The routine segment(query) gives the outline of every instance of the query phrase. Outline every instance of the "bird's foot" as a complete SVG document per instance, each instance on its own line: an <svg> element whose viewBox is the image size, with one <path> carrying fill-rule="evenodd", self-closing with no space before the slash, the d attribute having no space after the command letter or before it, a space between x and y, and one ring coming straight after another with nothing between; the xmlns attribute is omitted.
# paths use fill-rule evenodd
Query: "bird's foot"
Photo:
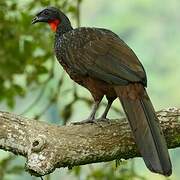
<svg viewBox="0 0 180 180"><path fill-rule="evenodd" d="M99 119L94 119L94 118L93 119L90 119L90 118L87 119L79 122L74 122L74 123L72 123L73 125L82 125L82 124L87 124L88 123L94 124L100 127L103 127L101 121L99 121ZM101 120L102 120L102 119ZM98 120L98 121L97 121Z"/></svg>
<svg viewBox="0 0 180 180"><path fill-rule="evenodd" d="M109 123L110 124L111 123L110 119L106 118L101 118L103 117L97 119L93 119L89 118L79 122L74 122L71 124L76 125L80 125L89 123L94 124L96 124L98 126L103 127L101 122L103 121Z"/></svg>
<svg viewBox="0 0 180 180"><path fill-rule="evenodd" d="M102 117L98 118L98 121L101 121L106 122L110 124L111 123L110 119L109 119L105 117Z"/></svg>
<svg viewBox="0 0 180 180"><path fill-rule="evenodd" d="M78 125L90 123L95 123L96 124L97 123L96 119L89 118L82 121L78 122L74 122L71 124L75 125Z"/></svg>

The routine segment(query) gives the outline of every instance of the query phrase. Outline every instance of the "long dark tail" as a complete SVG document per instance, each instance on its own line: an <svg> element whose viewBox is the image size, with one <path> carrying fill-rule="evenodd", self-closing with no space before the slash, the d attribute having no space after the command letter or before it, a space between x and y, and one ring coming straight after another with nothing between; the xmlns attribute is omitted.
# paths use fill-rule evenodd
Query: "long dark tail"
<svg viewBox="0 0 180 180"><path fill-rule="evenodd" d="M135 138L136 143L141 154L144 160L147 167L153 172L159 173L164 175L167 176L171 175L172 171L171 161L170 160L167 147L166 142L161 129L160 126L159 121L155 113L155 111L151 102L145 89L143 87L143 95L142 95L135 99L130 98L126 98L126 97L121 95L122 91L120 87L115 87L115 90L121 102L129 122Z"/></svg>

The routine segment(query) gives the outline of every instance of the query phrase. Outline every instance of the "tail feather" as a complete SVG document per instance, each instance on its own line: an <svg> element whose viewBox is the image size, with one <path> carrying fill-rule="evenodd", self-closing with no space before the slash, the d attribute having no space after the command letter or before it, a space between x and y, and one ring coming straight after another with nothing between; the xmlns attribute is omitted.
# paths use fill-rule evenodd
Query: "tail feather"
<svg viewBox="0 0 180 180"><path fill-rule="evenodd" d="M119 88L121 87L116 87L115 90L121 102L129 122L135 138L136 143L141 154L144 160L147 167L153 172L159 173L167 176L171 175L172 171L171 163L170 160L166 143L165 139L161 130L159 122L152 104L144 88L143 96L141 96L135 99L124 97L121 94L122 91Z"/></svg>

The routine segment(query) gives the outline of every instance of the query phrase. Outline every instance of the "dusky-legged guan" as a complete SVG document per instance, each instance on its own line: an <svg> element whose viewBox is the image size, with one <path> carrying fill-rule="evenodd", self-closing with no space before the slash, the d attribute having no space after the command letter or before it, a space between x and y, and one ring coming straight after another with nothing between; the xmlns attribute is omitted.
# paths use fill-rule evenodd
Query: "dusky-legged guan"
<svg viewBox="0 0 180 180"><path fill-rule="evenodd" d="M105 118L113 101L118 97L121 102L130 125L137 145L147 167L153 172L159 173L168 176L172 173L172 169L167 147L166 142L159 124L159 122L152 104L145 88L147 84L146 74L142 65L135 54L124 41L119 38L116 34L109 30L101 28L94 28L84 27L73 29L67 16L55 7L47 7L38 13L32 22L34 24L38 22L44 22L49 24L51 28L55 33L55 42L54 47L56 56L59 62L74 81L88 89L92 95L95 101L91 115L86 122L91 122L95 121L95 114L100 102L105 94L108 101L108 105L101 118Z"/></svg>

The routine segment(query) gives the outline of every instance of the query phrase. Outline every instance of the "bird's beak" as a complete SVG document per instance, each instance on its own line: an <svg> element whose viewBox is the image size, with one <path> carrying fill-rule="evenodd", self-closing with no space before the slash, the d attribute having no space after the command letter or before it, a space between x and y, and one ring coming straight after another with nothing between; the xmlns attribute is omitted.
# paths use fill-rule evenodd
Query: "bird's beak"
<svg viewBox="0 0 180 180"><path fill-rule="evenodd" d="M38 23L36 22L41 22L39 21L39 17L37 15L34 19L33 17L32 24Z"/></svg>
<svg viewBox="0 0 180 180"><path fill-rule="evenodd" d="M39 16L37 16L32 20L32 24L34 24L38 22L47 22L47 19L43 17Z"/></svg>

